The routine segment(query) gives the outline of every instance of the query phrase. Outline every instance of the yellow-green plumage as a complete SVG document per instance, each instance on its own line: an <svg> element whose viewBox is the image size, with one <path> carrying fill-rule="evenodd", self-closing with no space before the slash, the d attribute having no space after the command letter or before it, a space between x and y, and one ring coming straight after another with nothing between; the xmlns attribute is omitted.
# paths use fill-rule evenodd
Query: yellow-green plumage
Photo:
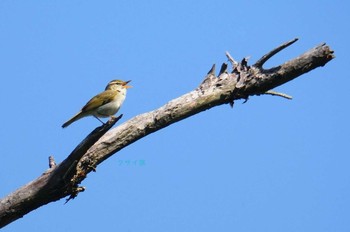
<svg viewBox="0 0 350 232"><path fill-rule="evenodd" d="M107 86L104 92L97 95L88 101L84 107L75 115L61 126L64 128L72 123L84 117L89 116L93 116L97 118L102 117L108 117L112 116L117 113L119 109L124 101L126 96L126 89L132 87L127 85L131 81L112 80Z"/></svg>

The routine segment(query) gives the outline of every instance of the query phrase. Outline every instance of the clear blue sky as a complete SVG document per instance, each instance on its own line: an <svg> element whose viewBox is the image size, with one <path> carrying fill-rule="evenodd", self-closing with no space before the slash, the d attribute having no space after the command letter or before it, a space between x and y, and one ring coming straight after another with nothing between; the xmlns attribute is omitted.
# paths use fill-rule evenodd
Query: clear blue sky
<svg viewBox="0 0 350 232"><path fill-rule="evenodd" d="M328 64L276 89L295 97L292 101L270 96L252 97L246 104L236 103L233 109L226 105L215 108L175 124L143 139L124 149L103 164L81 184L88 189L74 200L65 205L63 200L44 206L6 227L3 231L238 231L300 232L305 231L350 231L349 118L349 92L350 79L347 69L349 65L349 5L344 1L101 1L5 1L0 1L0 74L2 82L0 86L1 114L0 196L4 196L37 177L48 168L48 156L53 154L57 162L61 162L83 138L100 123L92 118L85 118L62 130L61 124L73 115L94 95L102 91L106 84L113 79L131 80L133 85L120 112L124 114L123 122L141 113L156 109L170 100L196 88L213 63L220 64L226 61L225 50L238 60L246 56L251 56L250 64L277 45L296 37L301 38L298 42L269 61L267 67L282 63L325 41L335 50L336 58Z"/></svg>

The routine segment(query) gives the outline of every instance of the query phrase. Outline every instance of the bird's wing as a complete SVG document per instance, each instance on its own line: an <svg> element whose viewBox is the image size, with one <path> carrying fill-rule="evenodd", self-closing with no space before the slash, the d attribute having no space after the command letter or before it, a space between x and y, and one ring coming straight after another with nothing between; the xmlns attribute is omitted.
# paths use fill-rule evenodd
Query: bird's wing
<svg viewBox="0 0 350 232"><path fill-rule="evenodd" d="M101 106L106 104L110 102L114 99L115 94L113 90L107 90L97 95L91 99L86 104L82 109L83 112L94 110Z"/></svg>

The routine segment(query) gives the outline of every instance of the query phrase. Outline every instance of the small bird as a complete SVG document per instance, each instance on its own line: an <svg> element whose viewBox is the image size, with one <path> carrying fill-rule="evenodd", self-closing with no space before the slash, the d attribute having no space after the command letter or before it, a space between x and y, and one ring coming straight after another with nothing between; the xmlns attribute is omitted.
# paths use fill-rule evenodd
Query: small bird
<svg viewBox="0 0 350 232"><path fill-rule="evenodd" d="M130 81L113 80L109 82L104 91L90 99L86 104L79 112L61 126L64 128L68 126L72 123L84 117L89 116L93 116L97 119L104 124L98 117L113 117L117 113L125 99L126 95L127 89L133 87L127 85Z"/></svg>

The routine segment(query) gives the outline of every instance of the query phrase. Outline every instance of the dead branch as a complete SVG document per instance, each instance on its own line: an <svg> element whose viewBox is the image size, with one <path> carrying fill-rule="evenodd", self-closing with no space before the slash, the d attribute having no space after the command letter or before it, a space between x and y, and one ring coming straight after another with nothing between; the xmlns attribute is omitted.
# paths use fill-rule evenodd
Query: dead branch
<svg viewBox="0 0 350 232"><path fill-rule="evenodd" d="M51 158L50 168L38 178L0 200L0 227L3 227L15 220L22 217L29 212L41 206L68 196L68 200L73 199L86 188L78 186L86 177L89 172L94 171L99 164L120 150L142 138L174 123L216 106L229 103L231 106L235 100L243 99L247 100L249 96L273 93L268 91L318 67L322 67L334 58L333 52L327 45L322 44L293 59L273 68L267 69L262 68L263 64L275 54L294 43L298 39L294 39L274 49L265 55L252 66L248 66L248 58L244 58L241 62L237 62L227 52L226 55L232 65L232 72L227 72L227 63L222 65L219 75L215 76L215 64L210 70L198 88L180 97L170 101L159 109L136 116L115 128L107 132L119 118L95 129L87 138L83 140L71 154L60 165L55 165ZM284 94L276 94L281 96Z"/></svg>

